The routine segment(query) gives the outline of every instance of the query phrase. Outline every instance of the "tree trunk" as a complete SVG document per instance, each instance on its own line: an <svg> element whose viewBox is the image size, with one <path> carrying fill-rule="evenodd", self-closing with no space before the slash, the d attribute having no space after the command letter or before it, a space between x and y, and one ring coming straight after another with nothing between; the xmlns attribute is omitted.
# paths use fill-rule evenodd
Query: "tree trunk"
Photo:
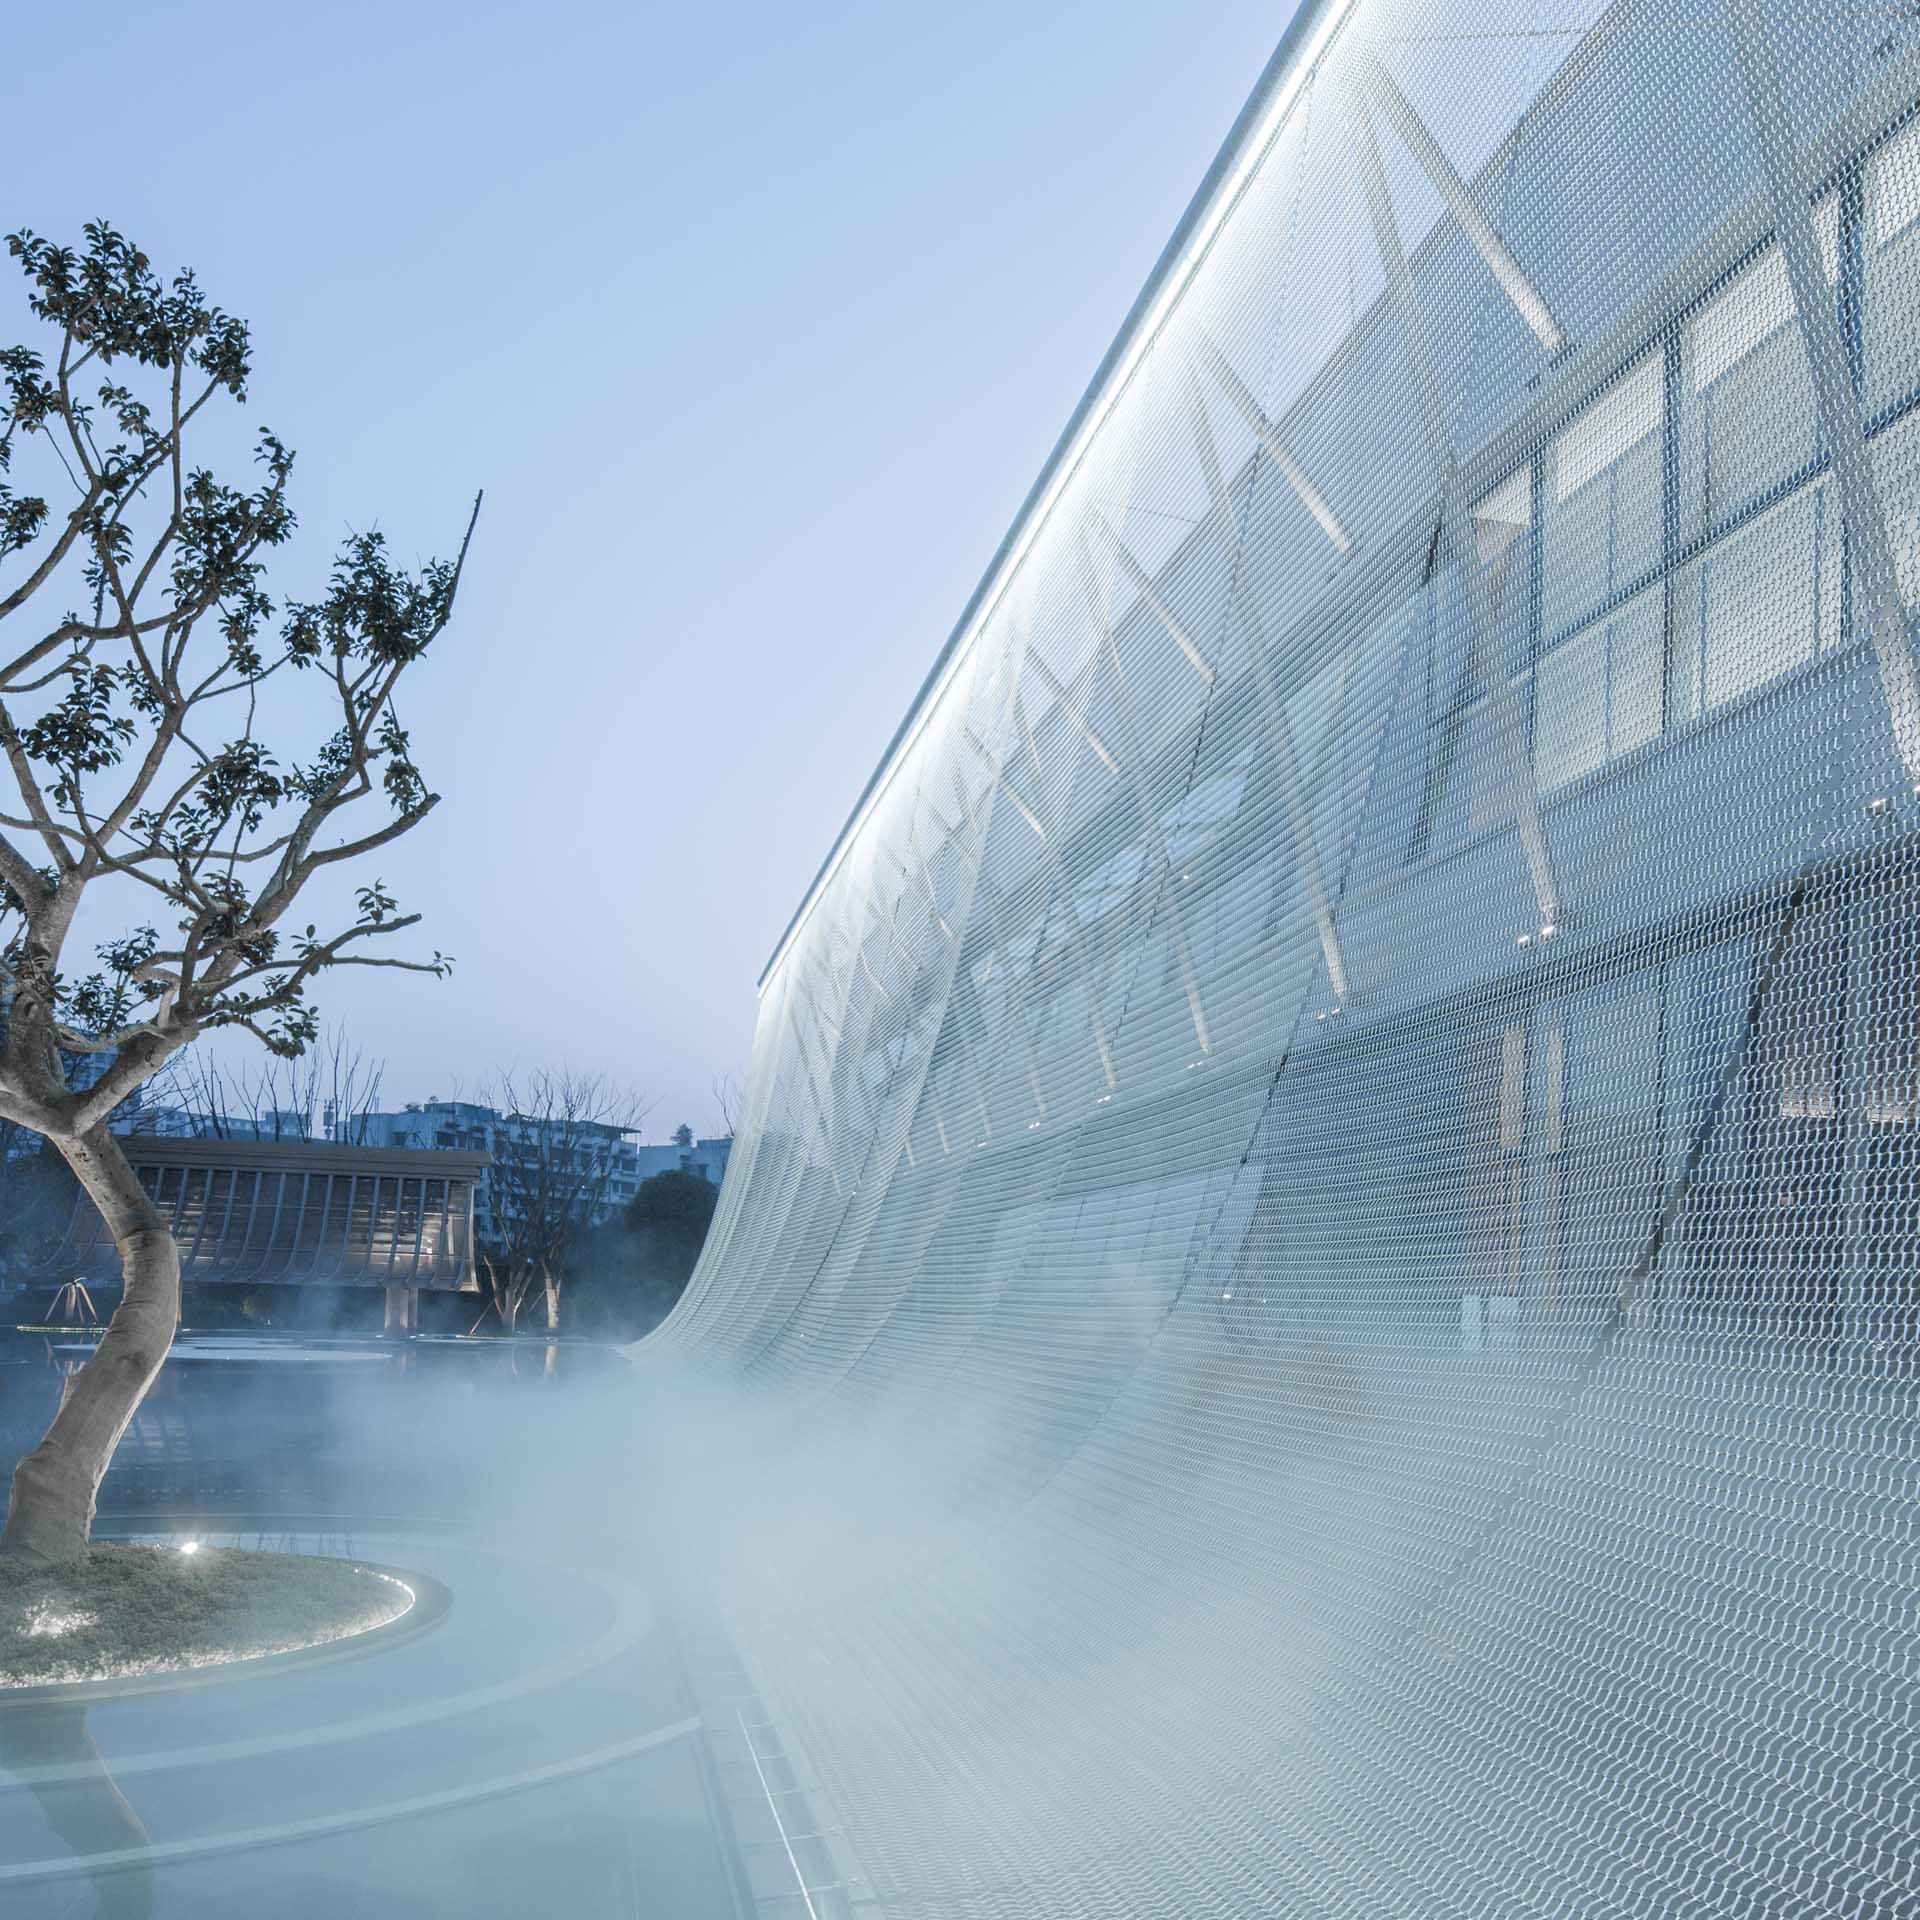
<svg viewBox="0 0 1920 1920"><path fill-rule="evenodd" d="M503 1280L500 1269L490 1257L481 1255L478 1263L483 1270L491 1307L509 1335L516 1330L519 1300L511 1268ZM483 1314L476 1327L485 1319Z"/></svg>
<svg viewBox="0 0 1920 1920"><path fill-rule="evenodd" d="M73 1378L46 1437L16 1468L0 1555L53 1564L78 1559L88 1544L97 1491L120 1440L165 1360L177 1328L180 1294L179 1253L165 1222L119 1145L103 1124L85 1135L52 1142L97 1206L121 1256L123 1297L94 1353Z"/></svg>

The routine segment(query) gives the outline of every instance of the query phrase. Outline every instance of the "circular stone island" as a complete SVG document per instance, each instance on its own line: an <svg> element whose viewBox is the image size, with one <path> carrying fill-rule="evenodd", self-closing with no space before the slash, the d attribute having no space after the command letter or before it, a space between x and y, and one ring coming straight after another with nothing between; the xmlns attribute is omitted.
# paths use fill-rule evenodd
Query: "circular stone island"
<svg viewBox="0 0 1920 1920"><path fill-rule="evenodd" d="M0 1706L50 1688L108 1689L126 1683L153 1685L247 1663L269 1663L396 1627L416 1611L419 1584L384 1568L313 1554L251 1550L186 1540L167 1544L96 1544L74 1565L47 1567L0 1560Z"/></svg>

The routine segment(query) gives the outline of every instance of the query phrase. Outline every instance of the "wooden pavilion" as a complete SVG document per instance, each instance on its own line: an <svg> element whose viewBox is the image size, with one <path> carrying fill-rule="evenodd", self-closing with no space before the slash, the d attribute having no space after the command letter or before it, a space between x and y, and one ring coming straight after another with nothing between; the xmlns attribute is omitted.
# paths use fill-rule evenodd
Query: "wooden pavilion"
<svg viewBox="0 0 1920 1920"><path fill-rule="evenodd" d="M385 1288L387 1332L411 1332L417 1324L419 1291L475 1291L474 1194L490 1158L484 1153L349 1146L325 1142L181 1138L122 1136L121 1145L160 1207L181 1250L183 1283ZM91 1200L79 1192L62 1241L38 1267L37 1280L57 1285L118 1281L118 1255Z"/></svg>

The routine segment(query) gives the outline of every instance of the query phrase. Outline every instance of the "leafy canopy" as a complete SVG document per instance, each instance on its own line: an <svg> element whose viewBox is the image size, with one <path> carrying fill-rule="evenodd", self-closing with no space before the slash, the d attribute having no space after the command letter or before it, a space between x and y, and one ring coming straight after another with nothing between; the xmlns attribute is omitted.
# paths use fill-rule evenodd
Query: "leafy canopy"
<svg viewBox="0 0 1920 1920"><path fill-rule="evenodd" d="M58 1136L93 1127L178 1048L209 1029L240 1027L281 1056L300 1054L318 1027L308 988L330 967L376 965L444 975L447 957L395 958L375 945L419 922L377 878L361 883L334 927L290 917L303 890L334 867L359 862L417 825L438 802L416 762L397 699L401 677L448 625L473 522L455 560L397 567L378 530L349 534L316 597L275 599L267 561L296 531L287 491L295 457L270 430L256 433L251 472L223 477L188 454L209 405L245 402L253 349L246 324L210 301L189 272L164 281L141 251L107 224L90 223L77 250L22 230L6 240L51 345L0 348L0 833L0 1116ZM82 900L119 923L76 978L62 966Z"/></svg>

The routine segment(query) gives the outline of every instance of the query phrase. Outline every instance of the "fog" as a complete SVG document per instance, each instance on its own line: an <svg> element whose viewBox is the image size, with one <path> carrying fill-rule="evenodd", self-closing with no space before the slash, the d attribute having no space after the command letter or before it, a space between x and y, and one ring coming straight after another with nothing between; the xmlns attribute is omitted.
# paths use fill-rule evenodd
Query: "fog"
<svg viewBox="0 0 1920 1920"><path fill-rule="evenodd" d="M1757 1754L1713 1715L1834 1767L1832 1793L1894 1779L1868 1734L1904 1712L1893 1693L1848 1707L1823 1730L1774 1734L1874 1669L1875 1577L1841 1571L1866 1510L1821 1486L1819 1434L1843 1430L1865 1458L1898 1451L1896 1406L1855 1379L1799 1367L1793 1332L1709 1320L1617 1338L1587 1377L1597 1322L1476 1363L1434 1322L1346 1324L1275 1310L1229 1320L1193 1289L1142 1315L1135 1271L1079 1302L1115 1338L1071 1366L1014 1294L999 1303L1047 1382L983 1325L971 1353L860 1384L723 1360L675 1323L632 1350L549 1341L183 1338L105 1485L101 1533L326 1552L393 1570L424 1596L399 1633L257 1674L0 1711L0 1881L9 1915L602 1914L813 1912L1255 1914L1330 1911L1509 1912L1508 1891L1548 1876L1564 1911L1631 1851L1667 1880L1723 1859L1737 1822L1764 1806ZM30 1439L74 1350L19 1337L3 1371L8 1443ZM1700 1764L1721 1770L1694 1826L1671 1818L1660 1775ZM1573 1801L1589 1823L1573 1844L1552 1845L1529 1811ZM1805 1607L1794 1568L1827 1568L1818 1609ZM1644 1425L1649 1400L1712 1417ZM1861 1822L1897 1827L1904 1788Z"/></svg>
<svg viewBox="0 0 1920 1920"><path fill-rule="evenodd" d="M0 1904L12 1915L97 1911L119 1914L510 1912L536 1899L579 1912L730 1912L676 1654L655 1593L661 1555L627 1490L645 1480L624 1361L588 1347L420 1342L418 1350L216 1337L184 1340L125 1444L103 1494L101 1532L330 1553L391 1569L434 1598L402 1632L270 1672L181 1689L154 1684L58 1710L8 1704L0 1819ZM59 1373L29 1350L4 1369L9 1440L49 1412Z"/></svg>

